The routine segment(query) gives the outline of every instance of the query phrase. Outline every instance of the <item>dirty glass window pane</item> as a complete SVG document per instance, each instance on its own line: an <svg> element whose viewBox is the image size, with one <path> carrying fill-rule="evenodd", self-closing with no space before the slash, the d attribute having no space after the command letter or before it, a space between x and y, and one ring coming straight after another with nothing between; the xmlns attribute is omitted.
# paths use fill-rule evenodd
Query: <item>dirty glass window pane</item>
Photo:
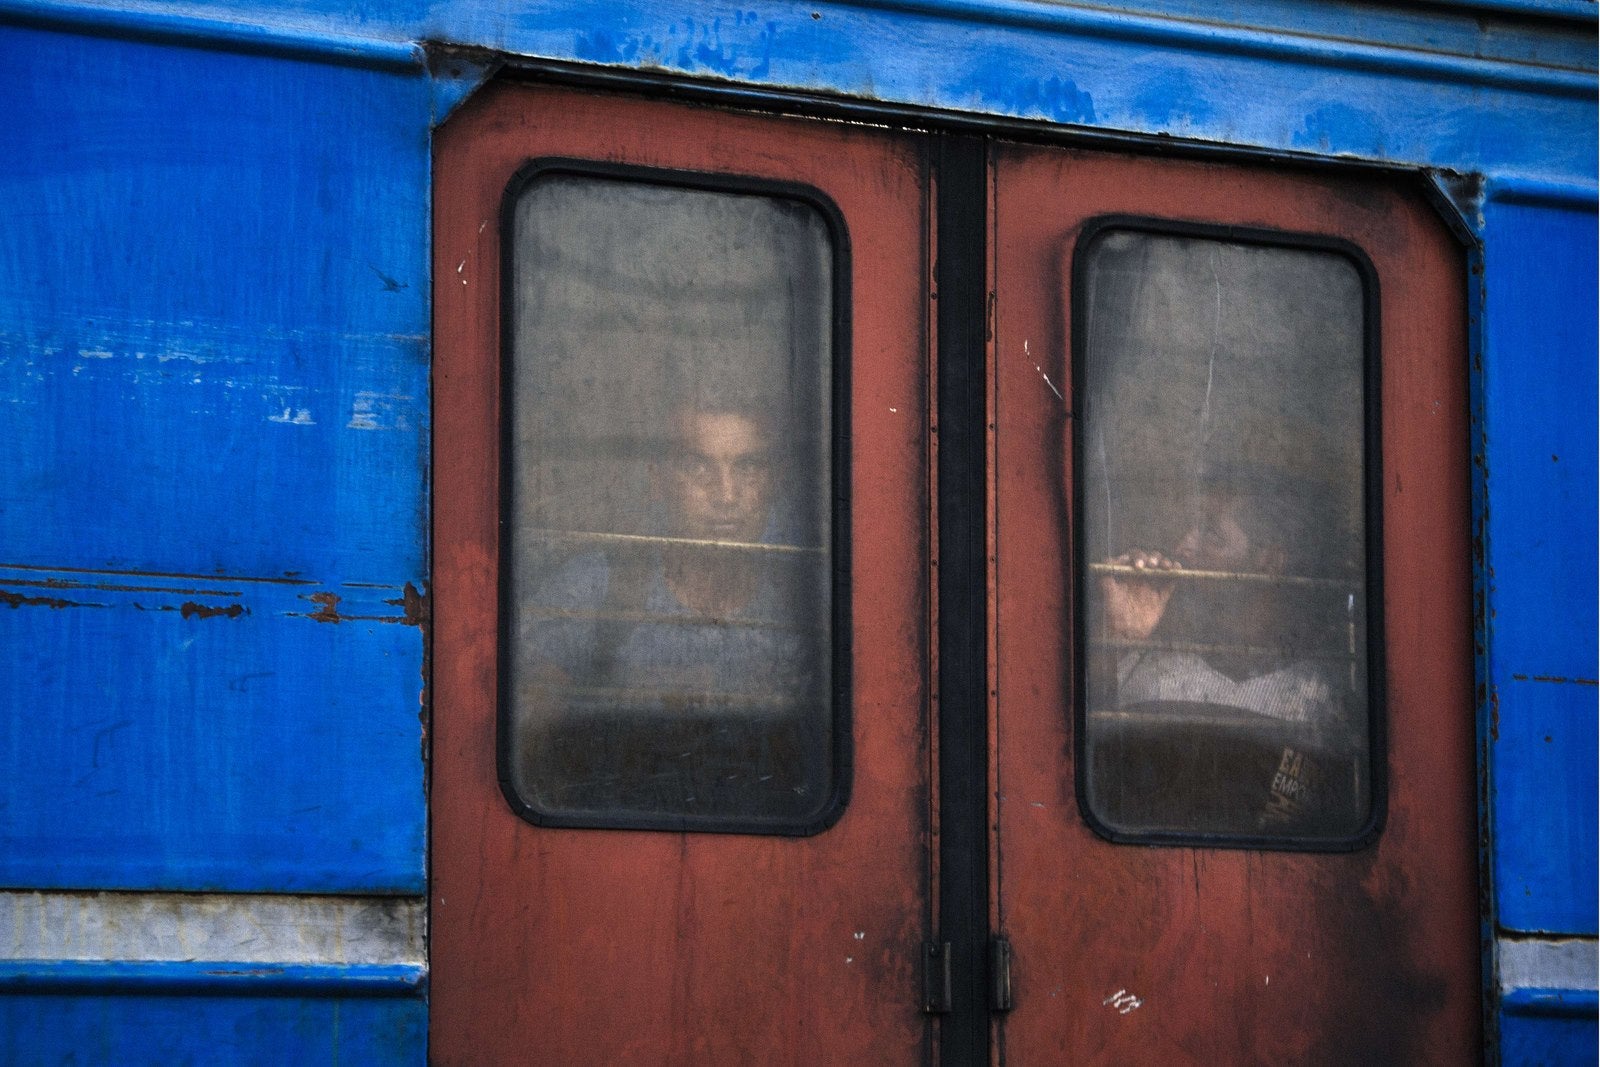
<svg viewBox="0 0 1600 1067"><path fill-rule="evenodd" d="M1084 793L1092 819L1116 835L1195 835L1308 843L1352 838L1364 832L1372 805L1367 646L1366 472L1366 285L1353 259L1339 252L1113 228L1100 231L1079 254L1081 536L1083 540Z"/></svg>
<svg viewBox="0 0 1600 1067"><path fill-rule="evenodd" d="M827 820L841 792L833 663L831 388L835 254L830 227L819 209L799 199L557 171L532 177L513 199L508 245L508 455L501 776L511 802L534 820L566 824L809 832Z"/></svg>

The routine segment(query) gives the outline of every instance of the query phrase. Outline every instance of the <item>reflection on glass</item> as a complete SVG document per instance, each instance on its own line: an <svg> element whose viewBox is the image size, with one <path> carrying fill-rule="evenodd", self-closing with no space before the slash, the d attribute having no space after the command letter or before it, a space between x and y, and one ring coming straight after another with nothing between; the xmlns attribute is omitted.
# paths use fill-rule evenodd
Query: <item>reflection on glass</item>
<svg viewBox="0 0 1600 1067"><path fill-rule="evenodd" d="M551 172L529 180L515 200L510 255L508 670L504 697L502 773L519 805L535 816L580 823L796 831L826 816L836 794L831 668L831 461L828 444L833 270L829 231L818 211L795 200Z"/></svg>
<svg viewBox="0 0 1600 1067"><path fill-rule="evenodd" d="M1090 580L1085 583L1086 795L1094 818L1114 832L1134 834L1194 834L1307 840L1349 838L1363 830L1370 808L1366 647L1364 286L1352 260L1331 252L1109 228L1080 253L1083 345L1082 524Z"/></svg>

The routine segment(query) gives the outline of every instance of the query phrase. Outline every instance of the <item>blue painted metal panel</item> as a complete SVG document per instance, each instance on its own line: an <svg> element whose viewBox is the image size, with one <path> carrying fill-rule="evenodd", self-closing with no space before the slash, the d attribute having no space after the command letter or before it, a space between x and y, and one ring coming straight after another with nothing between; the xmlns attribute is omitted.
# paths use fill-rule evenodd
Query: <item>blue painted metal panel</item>
<svg viewBox="0 0 1600 1067"><path fill-rule="evenodd" d="M1592 800L1598 788L1594 755L1597 739L1594 696L1556 684L1512 682L1491 684L1499 719L1498 740L1494 741L1493 822L1495 829L1494 871L1498 926L1513 931L1593 935L1596 931L1595 873L1596 867L1596 819Z"/></svg>
<svg viewBox="0 0 1600 1067"><path fill-rule="evenodd" d="M1347 0L1291 3L1284 0L1233 0L1223 6L1209 0L1161 0L1156 4L1037 4L1041 10L1073 8L1109 17L1151 15L1201 24L1214 34L1228 27L1350 43L1359 42L1450 55L1583 69L1594 66L1593 47L1584 47L1596 15L1592 0L1426 0L1426 6L1404 3L1352 3ZM285 34L321 37L338 52L348 52L359 35L374 43L434 40L487 46L497 42L508 51L530 54L502 6L483 0L442 0L377 3L342 0L283 0L269 4L240 0L230 3L163 2L148 0L131 9L101 0L4 0L0 8L34 20L70 11L77 19L113 28L120 37L158 24L187 23L184 33L205 33L209 25L248 45ZM702 13L731 20L743 15L778 25L828 10L838 13L853 7L890 12L941 6L938 0L859 0L852 4L809 5L745 4L715 8L686 5L662 8L667 22L681 22ZM619 29L603 8L594 7L588 19L566 24L571 32ZM540 26L557 25L562 15L526 12Z"/></svg>
<svg viewBox="0 0 1600 1067"><path fill-rule="evenodd" d="M293 890L420 891L424 884L421 699L426 576L428 83L418 72L380 71L0 27L8 149L0 163L0 435L13 457L0 492L0 638L11 662L0 681L9 714L0 733L0 880L12 885Z"/></svg>
<svg viewBox="0 0 1600 1067"><path fill-rule="evenodd" d="M183 1064L278 1065L397 1065L425 1063L425 1006L418 1000L400 999L259 997L0 995L0 1062L21 1065L66 1064L114 1064L120 1067L176 1067Z"/></svg>
<svg viewBox="0 0 1600 1067"><path fill-rule="evenodd" d="M422 574L419 497L425 451L428 320L426 84L420 79L306 64L10 30L0 44L8 58L8 151L2 176L6 222L0 248L0 312L6 440L27 443L4 487L7 563L59 566L61 546L71 546L73 565L138 570L375 580Z"/></svg>
<svg viewBox="0 0 1600 1067"><path fill-rule="evenodd" d="M243 890L413 892L422 891L423 815L420 708L422 634L405 620L403 589L359 589L336 604L343 622L320 621L327 603L304 600L324 587L266 583L171 581L8 570L0 573L0 594L36 601L0 611L0 645L9 650L14 669L0 673L0 702L28 712L0 718L0 801L3 805L0 882L16 886ZM50 587L5 581L24 573Z"/></svg>
<svg viewBox="0 0 1600 1067"><path fill-rule="evenodd" d="M1500 1024L1501 1063L1506 1067L1584 1067L1597 1064L1596 1023L1596 1002L1593 994L1575 996L1560 991L1546 991L1509 1004Z"/></svg>
<svg viewBox="0 0 1600 1067"><path fill-rule="evenodd" d="M1591 174L1594 151L1594 16L1564 0L1495 0L1497 5L1568 16L1531 23L1471 12L1339 2L1299 4L1273 0L1240 0L1221 12L1196 0L1164 0L1138 12L1028 0L821 0L753 0L733 6L721 0L618 0L601 6L582 0L508 6L493 0L433 0L422 13L411 3L388 14L373 5L301 0L293 4L140 4L140 12L207 13L220 34L248 38L252 22L299 32L369 32L376 51L404 39L448 42L561 61L682 74L758 87L811 90L895 103L1290 151L1477 171L1573 177ZM88 5L0 0L0 9L69 16Z"/></svg>
<svg viewBox="0 0 1600 1067"><path fill-rule="evenodd" d="M609 3L602 19L582 0L519 9L459 3L436 12L438 37L540 56L613 66L665 70L750 84L839 92L889 102L1301 152L1480 169L1591 174L1595 143L1592 70L1558 70L1336 40L1319 33L1283 33L1019 0L876 0L858 5L688 2L665 5L646 0ZM1484 106L1485 84L1501 89L1492 108ZM1357 25L1350 8L1329 5ZM1237 94L1248 85L1248 107Z"/></svg>
<svg viewBox="0 0 1600 1067"><path fill-rule="evenodd" d="M423 64L422 52L402 29L411 13L401 3L381 4L375 18L358 6L342 5L335 10L318 10L318 5L276 3L255 8L212 4L158 3L122 4L106 0L0 0L0 22L43 28L55 28L127 41L161 41L196 46L218 46L230 51L284 56L361 66L413 68ZM381 16L401 19L394 23Z"/></svg>
<svg viewBox="0 0 1600 1067"><path fill-rule="evenodd" d="M1596 645L1596 398L1597 394L1595 221L1593 203L1575 206L1515 195L1491 198L1484 209L1485 265L1484 439L1489 499L1484 527L1488 555L1486 631L1493 770L1491 779L1498 923L1507 930L1595 934L1597 686Z"/></svg>

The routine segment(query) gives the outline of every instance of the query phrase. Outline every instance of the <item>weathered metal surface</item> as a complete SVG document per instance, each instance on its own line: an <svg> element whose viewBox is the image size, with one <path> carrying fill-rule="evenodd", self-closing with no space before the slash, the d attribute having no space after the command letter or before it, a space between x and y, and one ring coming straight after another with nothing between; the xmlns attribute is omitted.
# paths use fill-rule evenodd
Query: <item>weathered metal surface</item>
<svg viewBox="0 0 1600 1067"><path fill-rule="evenodd" d="M201 19L188 4L141 4L139 22L183 23L175 32L202 32L249 47L297 48L297 39L337 56L347 39L389 63L405 41L440 41L617 70L665 71L757 87L822 91L893 103L1279 150L1485 171L1564 173L1593 181L1594 11L1575 0L1531 4L1548 17L1532 23L1511 13L1330 2L1311 5L1266 0L1230 6L1223 22L1210 4L1173 0L1135 10L1013 0L788 4L763 0L731 9L712 0L625 0L600 7L580 0L511 9L489 0L354 6L309 0L294 5L210 7ZM118 27L119 18L96 5L7 1L13 15ZM1238 86L1248 86L1248 107L1239 106Z"/></svg>
<svg viewBox="0 0 1600 1067"><path fill-rule="evenodd" d="M245 894L186 894L0 891L0 961L16 972L29 961L206 961L208 967L264 964L411 967L419 973L426 967L425 903L420 897L346 897Z"/></svg>
<svg viewBox="0 0 1600 1067"><path fill-rule="evenodd" d="M499 87L470 102L440 134L436 207L436 431L432 962L432 1055L441 1063L560 1062L916 1061L924 1055L930 1024L922 1013L920 959L927 931L929 818L926 682L926 481L925 176L917 143L854 127L752 118L592 95ZM852 536L853 789L839 823L811 837L557 829L530 825L514 815L500 791L495 762L500 204L507 183L527 158L542 156L587 158L806 183L836 202L849 230L852 278L851 440Z"/></svg>
<svg viewBox="0 0 1600 1067"><path fill-rule="evenodd" d="M1484 456L1487 503L1481 526L1486 565L1483 619L1491 765L1490 827L1494 837L1495 921L1505 930L1592 935L1596 932L1597 821L1595 808L1597 724L1600 706L1596 644L1596 454L1597 334L1594 200L1550 189L1491 185L1482 220L1484 252Z"/></svg>
<svg viewBox="0 0 1600 1067"><path fill-rule="evenodd" d="M1594 1032L1598 1010L1596 941L1589 939L1501 939L1496 944L1499 967L1501 1007L1500 1042L1503 1064L1594 1064L1597 1053Z"/></svg>
<svg viewBox="0 0 1600 1067"><path fill-rule="evenodd" d="M0 740L0 884L35 887L420 892L424 885L421 713L427 445L426 83L421 76L64 34L0 26L12 112L0 182L0 427L12 462L0 494L0 638L11 662L0 673L0 701L12 710Z"/></svg>
<svg viewBox="0 0 1600 1067"><path fill-rule="evenodd" d="M1502 1063L1520 1065L1560 1064L1575 1067L1589 1067L1597 1062L1595 1034L1595 1011L1592 1005L1581 1017L1564 1017L1538 1014L1508 1013L1500 1022L1500 1050Z"/></svg>
<svg viewBox="0 0 1600 1067"><path fill-rule="evenodd" d="M996 177L997 550L999 918L1017 954L1016 1007L1001 1025L1004 1055L1022 1060L1109 1062L1471 1062L1478 1043L1478 945L1468 560L1465 347L1459 254L1423 205L1378 183L1020 148L1001 150ZM1384 539L1388 678L1388 815L1377 842L1353 853L1317 854L1117 845L1095 836L1082 821L1073 785L1070 666L1069 421L1064 399L1071 320L1065 271L1075 235L1087 217L1123 213L1342 236L1365 250L1376 264L1382 301Z"/></svg>
<svg viewBox="0 0 1600 1067"><path fill-rule="evenodd" d="M1570 990L1592 994L1599 988L1600 966L1596 943L1593 939L1502 939L1496 942L1501 993L1509 995L1518 990Z"/></svg>
<svg viewBox="0 0 1600 1067"><path fill-rule="evenodd" d="M122 5L31 0L5 0L0 3L0 22L136 41L223 47L228 51L285 56L319 62L391 69L419 68L424 61L423 49L402 37L371 32L377 25L363 20L360 29L353 28L345 18L285 18L285 9L240 5L230 10L212 7L202 14L191 5ZM335 14L349 15L348 7Z"/></svg>
<svg viewBox="0 0 1600 1067"><path fill-rule="evenodd" d="M130 995L92 997L56 994L0 996L0 1061L13 1064L114 1064L120 1067L169 1067L174 1064L220 1063L266 1067L289 1063L311 1065L420 1065L426 1061L426 1006L421 1000L379 997L301 998L283 996L229 997Z"/></svg>

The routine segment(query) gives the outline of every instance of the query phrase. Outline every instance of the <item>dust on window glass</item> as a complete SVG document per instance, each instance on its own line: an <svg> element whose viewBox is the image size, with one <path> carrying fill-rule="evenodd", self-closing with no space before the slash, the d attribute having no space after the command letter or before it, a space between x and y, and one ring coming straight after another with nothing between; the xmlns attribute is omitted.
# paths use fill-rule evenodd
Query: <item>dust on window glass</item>
<svg viewBox="0 0 1600 1067"><path fill-rule="evenodd" d="M501 773L513 802L534 819L571 823L799 832L824 817L839 791L832 667L832 458L830 444L835 255L830 227L816 207L797 199L557 171L532 178L513 199L508 256L506 581Z"/></svg>
<svg viewBox="0 0 1600 1067"><path fill-rule="evenodd" d="M1093 818L1113 833L1329 841L1360 834L1372 808L1367 639L1366 480L1366 286L1353 259L1333 251L1110 227L1079 252L1080 349L1079 524L1083 557L1084 792Z"/></svg>

